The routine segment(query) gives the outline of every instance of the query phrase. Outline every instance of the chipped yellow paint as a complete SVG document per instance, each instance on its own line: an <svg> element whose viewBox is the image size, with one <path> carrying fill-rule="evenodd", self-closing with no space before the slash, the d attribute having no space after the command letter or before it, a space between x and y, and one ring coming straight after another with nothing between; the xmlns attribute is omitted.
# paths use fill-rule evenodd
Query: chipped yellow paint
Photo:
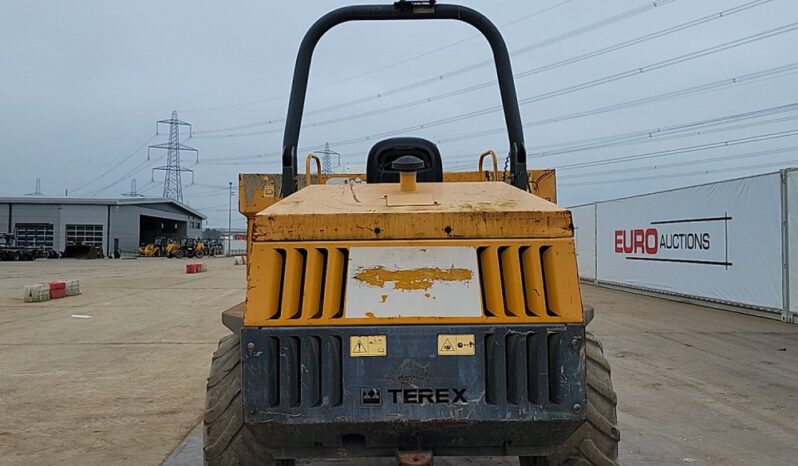
<svg viewBox="0 0 798 466"><path fill-rule="evenodd" d="M461 268L453 268L446 269L427 267L405 270L389 270L382 266L376 267L360 268L354 277L360 281L376 287L384 287L387 282L394 282L394 289L406 291L421 290L428 290L436 282L459 281L468 281L472 279L474 273L470 270Z"/></svg>
<svg viewBox="0 0 798 466"><path fill-rule="evenodd" d="M385 303L387 301L388 295L386 294L384 294L380 296L380 301L381 303Z"/></svg>

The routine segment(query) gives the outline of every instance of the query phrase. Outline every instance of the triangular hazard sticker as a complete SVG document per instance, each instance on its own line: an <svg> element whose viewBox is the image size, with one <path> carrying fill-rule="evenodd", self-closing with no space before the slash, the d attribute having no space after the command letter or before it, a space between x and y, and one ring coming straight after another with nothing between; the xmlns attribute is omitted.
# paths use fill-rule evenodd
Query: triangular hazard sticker
<svg viewBox="0 0 798 466"><path fill-rule="evenodd" d="M455 350L449 339L445 339L443 344L440 349L440 352L454 352Z"/></svg>
<svg viewBox="0 0 798 466"><path fill-rule="evenodd" d="M363 345L362 341L358 340L356 345L353 351L353 353L365 353L367 350L365 346Z"/></svg>

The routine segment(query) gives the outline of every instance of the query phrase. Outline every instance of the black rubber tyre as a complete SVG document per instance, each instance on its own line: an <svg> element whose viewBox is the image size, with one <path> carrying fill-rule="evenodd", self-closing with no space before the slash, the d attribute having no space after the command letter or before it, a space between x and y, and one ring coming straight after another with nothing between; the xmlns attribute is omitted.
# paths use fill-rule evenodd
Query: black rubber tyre
<svg viewBox="0 0 798 466"><path fill-rule="evenodd" d="M560 465L579 466L618 466L618 443L620 439L616 413L617 397L612 386L610 365L603 353L603 346L593 334L588 332L586 342L587 404L587 420L554 454L546 458L520 457L520 466L556 466Z"/></svg>
<svg viewBox="0 0 798 466"><path fill-rule="evenodd" d="M268 466L295 466L295 460L276 460L257 442L247 426L243 424L241 394L241 367L238 335L231 334L222 338L213 357L206 389L203 441L204 465L209 466L259 465Z"/></svg>
<svg viewBox="0 0 798 466"><path fill-rule="evenodd" d="M199 258L205 257L204 256L204 251L201 249L196 249L194 253L194 257Z"/></svg>
<svg viewBox="0 0 798 466"><path fill-rule="evenodd" d="M174 257L179 259L184 257L184 253L182 249L177 249L172 253L173 257Z"/></svg>

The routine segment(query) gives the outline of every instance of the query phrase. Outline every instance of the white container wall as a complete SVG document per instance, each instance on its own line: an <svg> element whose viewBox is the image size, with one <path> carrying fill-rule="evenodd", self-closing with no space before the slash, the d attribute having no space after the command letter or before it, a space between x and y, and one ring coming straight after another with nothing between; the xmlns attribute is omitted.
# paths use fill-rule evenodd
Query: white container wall
<svg viewBox="0 0 798 466"><path fill-rule="evenodd" d="M572 215L574 226L574 234L577 247L577 261L580 277L593 280L596 279L596 204L589 204L588 205L578 206L570 208Z"/></svg>
<svg viewBox="0 0 798 466"><path fill-rule="evenodd" d="M794 170L787 171L785 200L788 214L787 231L788 266L786 270L788 274L786 282L788 287L789 309L792 313L798 314L798 171Z"/></svg>
<svg viewBox="0 0 798 466"><path fill-rule="evenodd" d="M583 279L757 309L781 314L785 320L792 320L788 313L798 311L798 171L783 171L776 173L749 177L580 206L572 208L580 275Z"/></svg>

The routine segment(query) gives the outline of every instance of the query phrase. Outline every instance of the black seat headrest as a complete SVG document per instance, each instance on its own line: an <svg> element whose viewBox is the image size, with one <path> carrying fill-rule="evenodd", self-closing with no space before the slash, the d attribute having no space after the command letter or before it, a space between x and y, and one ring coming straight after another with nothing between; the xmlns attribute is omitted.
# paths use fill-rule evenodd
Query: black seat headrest
<svg viewBox="0 0 798 466"><path fill-rule="evenodd" d="M395 183L399 181L399 171L392 168L392 163L400 157L408 155L416 157L424 162L424 167L417 171L417 182L443 182L443 171L440 153L434 143L423 138L409 137L398 137L384 140L375 144L369 152L367 163L367 183Z"/></svg>

